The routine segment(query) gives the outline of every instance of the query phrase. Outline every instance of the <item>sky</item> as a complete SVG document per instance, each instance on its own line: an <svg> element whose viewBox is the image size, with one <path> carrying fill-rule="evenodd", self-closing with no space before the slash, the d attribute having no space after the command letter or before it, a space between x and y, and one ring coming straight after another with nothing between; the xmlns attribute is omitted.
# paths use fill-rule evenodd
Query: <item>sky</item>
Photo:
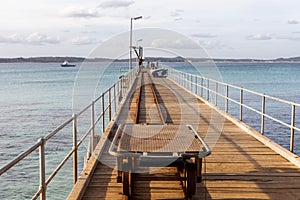
<svg viewBox="0 0 300 200"><path fill-rule="evenodd" d="M269 59L281 57L291 57L300 56L300 0L294 0L175 0L96 0L85 1L81 0L32 0L20 1L14 0L6 1L2 0L0 10L0 57L23 57L46 56L80 56L87 57L99 45L117 35L128 32L130 28L130 18L142 15L142 19L134 21L133 29L155 28L166 29L177 32L193 40L198 44L213 58L248 58Z"/></svg>

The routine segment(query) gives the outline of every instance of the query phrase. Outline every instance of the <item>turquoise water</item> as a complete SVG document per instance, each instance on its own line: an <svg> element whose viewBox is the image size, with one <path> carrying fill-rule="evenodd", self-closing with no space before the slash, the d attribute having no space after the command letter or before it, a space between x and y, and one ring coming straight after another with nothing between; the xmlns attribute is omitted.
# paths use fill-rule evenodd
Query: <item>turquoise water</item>
<svg viewBox="0 0 300 200"><path fill-rule="evenodd" d="M78 111L78 107L73 107L74 102L83 105L89 103L93 96L97 96L120 77L120 68L124 71L128 63L114 63L106 70L107 63L86 63L84 70L79 68L80 62L76 68L62 68L56 63L14 63L8 64L0 63L0 165L4 164L36 142L40 137L44 136L72 116L73 110ZM223 81L259 92L300 103L300 63L219 63L217 65ZM38 152L34 152L32 156L20 163L15 169L0 177L0 199L30 199L38 188ZM71 150L72 132L71 127L69 127L53 139L53 143L46 144L48 175L63 158L67 150ZM65 199L72 187L72 163L68 163L48 187L48 199ZM266 121L266 135L287 148L289 143L289 129L281 129L278 124ZM286 114L278 110L279 105L270 103L267 111L289 122L288 117L290 113L289 108L281 107ZM259 130L259 117L245 111L244 120L255 128ZM188 72L196 73L196 70L187 63L164 63L170 66ZM210 68L204 67L199 69L204 76L210 76ZM92 88L91 92L79 100L76 95L87 92L88 87ZM258 108L260 99L249 98L244 101L257 102ZM237 108L232 105L230 107L234 115L238 115ZM81 152L85 151L87 145L83 145ZM86 88L76 87L83 84ZM296 141L300 145L298 135ZM79 158L81 162L81 168L83 158ZM55 190L55 195L50 193ZM103 71L104 75L98 72Z"/></svg>

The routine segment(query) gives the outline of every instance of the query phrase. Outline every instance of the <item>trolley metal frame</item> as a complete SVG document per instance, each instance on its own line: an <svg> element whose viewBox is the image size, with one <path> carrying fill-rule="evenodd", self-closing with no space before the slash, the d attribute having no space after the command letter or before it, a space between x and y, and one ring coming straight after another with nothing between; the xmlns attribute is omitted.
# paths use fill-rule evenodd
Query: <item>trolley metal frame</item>
<svg viewBox="0 0 300 200"><path fill-rule="evenodd" d="M129 197L131 196L132 174L136 173L139 167L158 167L162 166L177 167L181 171L183 175L182 179L186 196L190 197L196 193L196 182L201 182L202 180L201 176L202 166L202 159L207 156L210 155L211 151L209 147L197 132L191 125L170 125L166 124L162 125L152 125L130 124L123 124L119 126L109 149L109 153L117 158L117 168L118 172L117 179L118 183L123 183L123 194ZM126 126L131 128L139 126L151 129L159 126L167 130L170 126L174 127L178 126L178 130L184 130L184 134L189 132L193 138L198 141L201 146L199 149L189 149L183 150L170 148L166 151L165 149L160 149L152 151L146 148L140 148L136 146L132 149L121 149L120 147L124 134L129 134L122 132L125 130ZM136 133L129 133L132 134L126 138L139 136L143 137L142 133ZM147 144L153 142L157 142L157 138L152 141L151 138L147 140ZM164 142L163 138L160 142ZM169 143L169 140L165 141Z"/></svg>

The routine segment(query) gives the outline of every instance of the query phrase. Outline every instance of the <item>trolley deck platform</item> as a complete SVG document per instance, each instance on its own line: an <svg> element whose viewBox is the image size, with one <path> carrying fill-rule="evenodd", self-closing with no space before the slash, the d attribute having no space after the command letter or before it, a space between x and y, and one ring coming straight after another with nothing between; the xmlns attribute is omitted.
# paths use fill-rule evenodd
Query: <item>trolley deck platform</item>
<svg viewBox="0 0 300 200"><path fill-rule="evenodd" d="M185 171L183 179L187 197L195 194L196 182L201 182L201 172L202 158L208 156L211 152L208 146L191 125L176 125L170 124L158 125L126 124L119 127L115 135L109 150L110 154L117 157L118 175L117 182L123 182L123 193L129 197L131 193L130 188L130 180L131 173L137 173L142 170L141 167L156 167L175 166Z"/></svg>

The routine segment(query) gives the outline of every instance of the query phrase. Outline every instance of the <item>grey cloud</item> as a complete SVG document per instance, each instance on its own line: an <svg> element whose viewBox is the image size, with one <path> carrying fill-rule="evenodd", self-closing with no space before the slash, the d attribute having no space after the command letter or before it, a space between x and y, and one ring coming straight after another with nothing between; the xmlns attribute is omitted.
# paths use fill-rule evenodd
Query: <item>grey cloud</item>
<svg viewBox="0 0 300 200"><path fill-rule="evenodd" d="M296 20L288 20L288 24L299 24L300 22Z"/></svg>
<svg viewBox="0 0 300 200"><path fill-rule="evenodd" d="M69 7L62 11L62 15L67 17L80 18L96 18L101 16L97 10L95 9L89 9L81 7Z"/></svg>
<svg viewBox="0 0 300 200"><path fill-rule="evenodd" d="M76 37L71 40L71 43L74 45L87 45L100 43L102 41L99 41L95 38L90 37L86 36L82 36L84 37Z"/></svg>
<svg viewBox="0 0 300 200"><path fill-rule="evenodd" d="M273 38L269 35L256 34L254 35L250 35L245 38L248 40L270 40Z"/></svg>
<svg viewBox="0 0 300 200"><path fill-rule="evenodd" d="M294 41L300 41L300 37L288 36L284 36L280 37L275 38L277 39L289 40Z"/></svg>
<svg viewBox="0 0 300 200"><path fill-rule="evenodd" d="M197 33L190 35L197 38L215 38L216 36L216 35L209 33Z"/></svg>
<svg viewBox="0 0 300 200"><path fill-rule="evenodd" d="M24 40L24 38L19 35L15 34L8 36L0 36L0 43L22 43Z"/></svg>
<svg viewBox="0 0 300 200"><path fill-rule="evenodd" d="M163 48L180 49L197 49L200 47L193 42L193 41L186 39L179 39L175 40L171 39L156 39L152 41L151 46L157 48Z"/></svg>
<svg viewBox="0 0 300 200"><path fill-rule="evenodd" d="M294 41L300 41L300 37L288 37L287 39Z"/></svg>
<svg viewBox="0 0 300 200"><path fill-rule="evenodd" d="M176 17L177 18L181 16L181 15L184 11L185 10L178 9L176 10L171 12L170 15L172 17Z"/></svg>
<svg viewBox="0 0 300 200"><path fill-rule="evenodd" d="M218 41L210 41L204 40L206 41L200 40L199 43L202 48L207 49L220 49L224 47L224 45L223 45Z"/></svg>
<svg viewBox="0 0 300 200"><path fill-rule="evenodd" d="M179 18L175 18L174 21L180 21L184 19L181 17L177 17Z"/></svg>
<svg viewBox="0 0 300 200"><path fill-rule="evenodd" d="M8 36L0 36L0 43L21 44L39 45L52 44L56 44L61 42L59 38L60 37L54 37L48 36L44 34L37 33L33 33L27 36L23 36L16 34L15 34Z"/></svg>
<svg viewBox="0 0 300 200"><path fill-rule="evenodd" d="M25 39L27 43L32 44L38 45L49 44L55 44L60 43L60 41L58 37L53 37L38 33L34 33L30 35Z"/></svg>
<svg viewBox="0 0 300 200"><path fill-rule="evenodd" d="M103 2L103 3L98 6L98 7L103 8L113 8L128 7L136 2L132 1L128 1L120 0L111 0L109 1Z"/></svg>

